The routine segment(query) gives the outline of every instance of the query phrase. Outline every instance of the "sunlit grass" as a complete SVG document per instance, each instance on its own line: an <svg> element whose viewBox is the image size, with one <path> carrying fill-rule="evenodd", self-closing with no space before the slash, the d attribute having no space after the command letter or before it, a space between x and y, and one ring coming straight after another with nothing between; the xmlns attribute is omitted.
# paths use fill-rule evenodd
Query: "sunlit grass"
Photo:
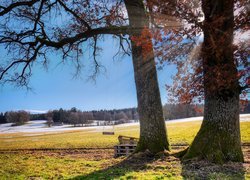
<svg viewBox="0 0 250 180"><path fill-rule="evenodd" d="M120 127L114 127L115 135L102 135L102 131L79 130L75 131L58 132L55 134L28 133L24 133L4 134L0 136L0 149L17 149L21 148L25 149L34 148L103 148L112 147L119 142L117 138L120 135L139 137L139 127L135 125L136 126ZM192 122L172 123L167 123L167 130L169 138L171 144L190 144L198 131L201 125L201 121L196 121ZM250 122L241 122L241 132L242 142L250 142Z"/></svg>
<svg viewBox="0 0 250 180"><path fill-rule="evenodd" d="M181 166L179 162L168 162L167 164L155 165L149 164L145 164L141 171L134 171L130 167L126 166L121 168L115 167L109 167L114 166L124 160L125 158L96 160L87 160L81 157L75 158L68 156L57 157L36 153L38 154L23 154L11 154L4 155L0 154L0 164L2 168L0 168L0 179L33 179L37 178L48 179L69 179L73 178L78 179L133 179L162 179L165 177L172 179L182 179L180 175L181 171Z"/></svg>
<svg viewBox="0 0 250 180"><path fill-rule="evenodd" d="M8 154L0 155L0 164L2 168L0 168L0 179L25 179L28 177L38 177L36 176L43 177L45 179L59 179L63 177L72 177L76 176L80 174L88 174L94 171L99 168L100 164L104 163L106 160L98 161L89 161L85 159L81 158L59 157L61 158L40 154L23 154Z"/></svg>
<svg viewBox="0 0 250 180"><path fill-rule="evenodd" d="M142 164L135 168L128 164L124 166L118 166L116 165L123 162L125 158L113 158L113 150L100 150L96 149L92 152L80 150L75 151L77 152L64 150L52 151L28 151L8 152L0 153L0 179L6 180L13 179L151 179L183 179L184 177L188 179L194 179L198 176L196 171L192 172L186 170L180 160L172 157L174 159L159 160ZM102 129L98 132L87 130L64 132L60 132L55 134L27 133L4 134L0 136L0 149L17 149L21 148L25 149L38 148L103 148L107 147L109 148L118 143L117 139L118 135L139 136L139 126L135 126L123 127L115 126L115 136L106 135L102 135ZM177 123L167 123L167 129L169 138L171 144L176 144L191 143L199 129L202 122L198 121ZM211 169L223 168L217 172L208 171L208 179L249 179L250 175L248 171L243 173L237 169L233 172L227 171L227 168L211 165ZM250 122L241 122L241 136L243 142L250 142ZM231 168L231 164L227 165Z"/></svg>

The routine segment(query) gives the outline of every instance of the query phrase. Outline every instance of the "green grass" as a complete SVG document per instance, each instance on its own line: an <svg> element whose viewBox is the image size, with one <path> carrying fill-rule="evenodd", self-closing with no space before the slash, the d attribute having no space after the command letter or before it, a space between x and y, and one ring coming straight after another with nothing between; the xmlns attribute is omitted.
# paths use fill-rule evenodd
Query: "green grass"
<svg viewBox="0 0 250 180"><path fill-rule="evenodd" d="M227 164L222 167L214 164L189 164L187 165L180 162L180 160L172 156L166 157L162 157L158 159L150 159L128 160L124 158L113 158L113 150L95 150L91 151L76 150L48 151L27 151L29 150L10 152L6 152L0 151L0 179L60 179L184 179L195 179L199 178L216 179L250 179L249 162L244 164ZM41 133L36 133L37 135L33 136L29 133L1 134L0 139L0 150L11 149L52 148L98 148L111 147L119 142L117 139L118 135L139 136L139 126L131 126L129 127L115 127L115 136L104 136L101 132L95 132L87 130L64 132L63 133L39 135ZM194 122L176 123L167 123L168 136L171 144L176 144L191 143L195 135L198 131L201 123L199 120ZM250 143L250 122L241 122L241 133L242 141Z"/></svg>
<svg viewBox="0 0 250 180"><path fill-rule="evenodd" d="M33 154L27 154L19 153L17 154L6 154L0 155L0 163L1 167L0 174L1 179L24 179L34 177L41 177L45 179L56 179L73 177L83 173L87 174L93 172L99 168L100 164L105 162L105 160L101 161L89 161L85 159L81 158L59 157L54 157L50 155L44 155L39 153Z"/></svg>
<svg viewBox="0 0 250 180"><path fill-rule="evenodd" d="M47 134L41 135L41 133L23 133L7 134L1 135L0 140L0 149L35 148L96 148L113 147L118 142L117 137L120 135L125 135L130 136L139 137L139 126L131 126L127 127L115 127L115 136L106 135L102 135L102 131L95 132L88 130L75 131L65 132L60 132L56 134ZM201 123L199 120L194 122L176 123L167 123L167 128L169 139L171 144L186 143L190 144L198 131L200 127ZM250 122L241 122L241 132L242 142L250 142Z"/></svg>

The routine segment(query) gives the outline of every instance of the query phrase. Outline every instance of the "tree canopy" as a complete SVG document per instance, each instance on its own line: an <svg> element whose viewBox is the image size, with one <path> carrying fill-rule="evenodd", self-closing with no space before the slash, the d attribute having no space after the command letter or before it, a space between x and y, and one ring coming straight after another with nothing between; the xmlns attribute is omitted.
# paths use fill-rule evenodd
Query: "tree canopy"
<svg viewBox="0 0 250 180"><path fill-rule="evenodd" d="M180 2L179 11L176 11L178 17L180 17L185 23L184 27L175 32L180 35L180 42L175 46L174 53L174 57L167 61L168 62L172 60L176 65L178 70L175 76L173 76L174 85L167 85L166 88L167 88L170 102L195 103L204 101L204 80L203 71L204 65L202 62L202 46L204 35L203 31L212 26L217 26L221 24L223 20L221 16L216 16L216 21L211 24L206 25L204 22L204 10L202 10L202 1L192 1L193 3L184 0ZM244 0L234 0L234 24L233 51L234 61L237 67L238 71L239 88L242 101L247 101L249 92L250 79L249 58L250 51L249 46L249 27L248 23L249 19L249 14L248 1ZM231 71L225 65L224 70L224 75L219 75L220 71L216 68L210 68L211 77L217 74L217 85L214 86L210 85L211 90L214 88L224 88L235 78L230 75ZM226 37L221 37L220 44L222 44ZM219 2L216 2L215 9ZM215 43L219 39L214 39ZM161 48L165 50L165 46ZM221 47L213 47L218 49Z"/></svg>

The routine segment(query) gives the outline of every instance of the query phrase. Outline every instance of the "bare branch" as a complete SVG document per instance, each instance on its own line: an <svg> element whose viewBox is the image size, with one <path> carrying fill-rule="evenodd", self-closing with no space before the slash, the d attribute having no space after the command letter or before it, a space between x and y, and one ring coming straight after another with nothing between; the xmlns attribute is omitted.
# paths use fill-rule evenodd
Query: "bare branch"
<svg viewBox="0 0 250 180"><path fill-rule="evenodd" d="M7 7L5 7L1 6L0 9L4 9L1 11L0 12L0 16L2 16L8 13L14 9L21 6L31 6L35 4L35 3L41 1L39 0L33 0L29 1L24 1L13 3Z"/></svg>
<svg viewBox="0 0 250 180"><path fill-rule="evenodd" d="M60 0L58 0L59 4L65 9L65 11L71 14L78 20L82 23L83 23L83 25L87 27L88 30L92 29L91 28L87 22L83 19L75 12L69 8Z"/></svg>
<svg viewBox="0 0 250 180"><path fill-rule="evenodd" d="M53 47L58 49L63 47L63 46L67 44L71 44L76 42L82 39L93 37L100 34L112 35L113 34L129 34L130 32L129 26L118 27L116 26L110 26L112 27L107 27L92 29L78 34L72 37L67 37L57 42L55 41L51 41L38 37L36 38L38 42L44 43L45 45L49 47Z"/></svg>

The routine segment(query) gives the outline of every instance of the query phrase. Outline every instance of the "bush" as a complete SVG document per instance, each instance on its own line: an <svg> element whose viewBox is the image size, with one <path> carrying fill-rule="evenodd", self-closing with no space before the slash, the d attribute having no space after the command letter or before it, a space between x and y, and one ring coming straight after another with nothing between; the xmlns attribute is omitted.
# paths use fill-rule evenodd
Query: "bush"
<svg viewBox="0 0 250 180"><path fill-rule="evenodd" d="M30 120L30 116L28 112L24 111L20 111L14 112L16 111L11 111L6 113L6 118L7 122L11 123L15 123L15 125L21 125Z"/></svg>

